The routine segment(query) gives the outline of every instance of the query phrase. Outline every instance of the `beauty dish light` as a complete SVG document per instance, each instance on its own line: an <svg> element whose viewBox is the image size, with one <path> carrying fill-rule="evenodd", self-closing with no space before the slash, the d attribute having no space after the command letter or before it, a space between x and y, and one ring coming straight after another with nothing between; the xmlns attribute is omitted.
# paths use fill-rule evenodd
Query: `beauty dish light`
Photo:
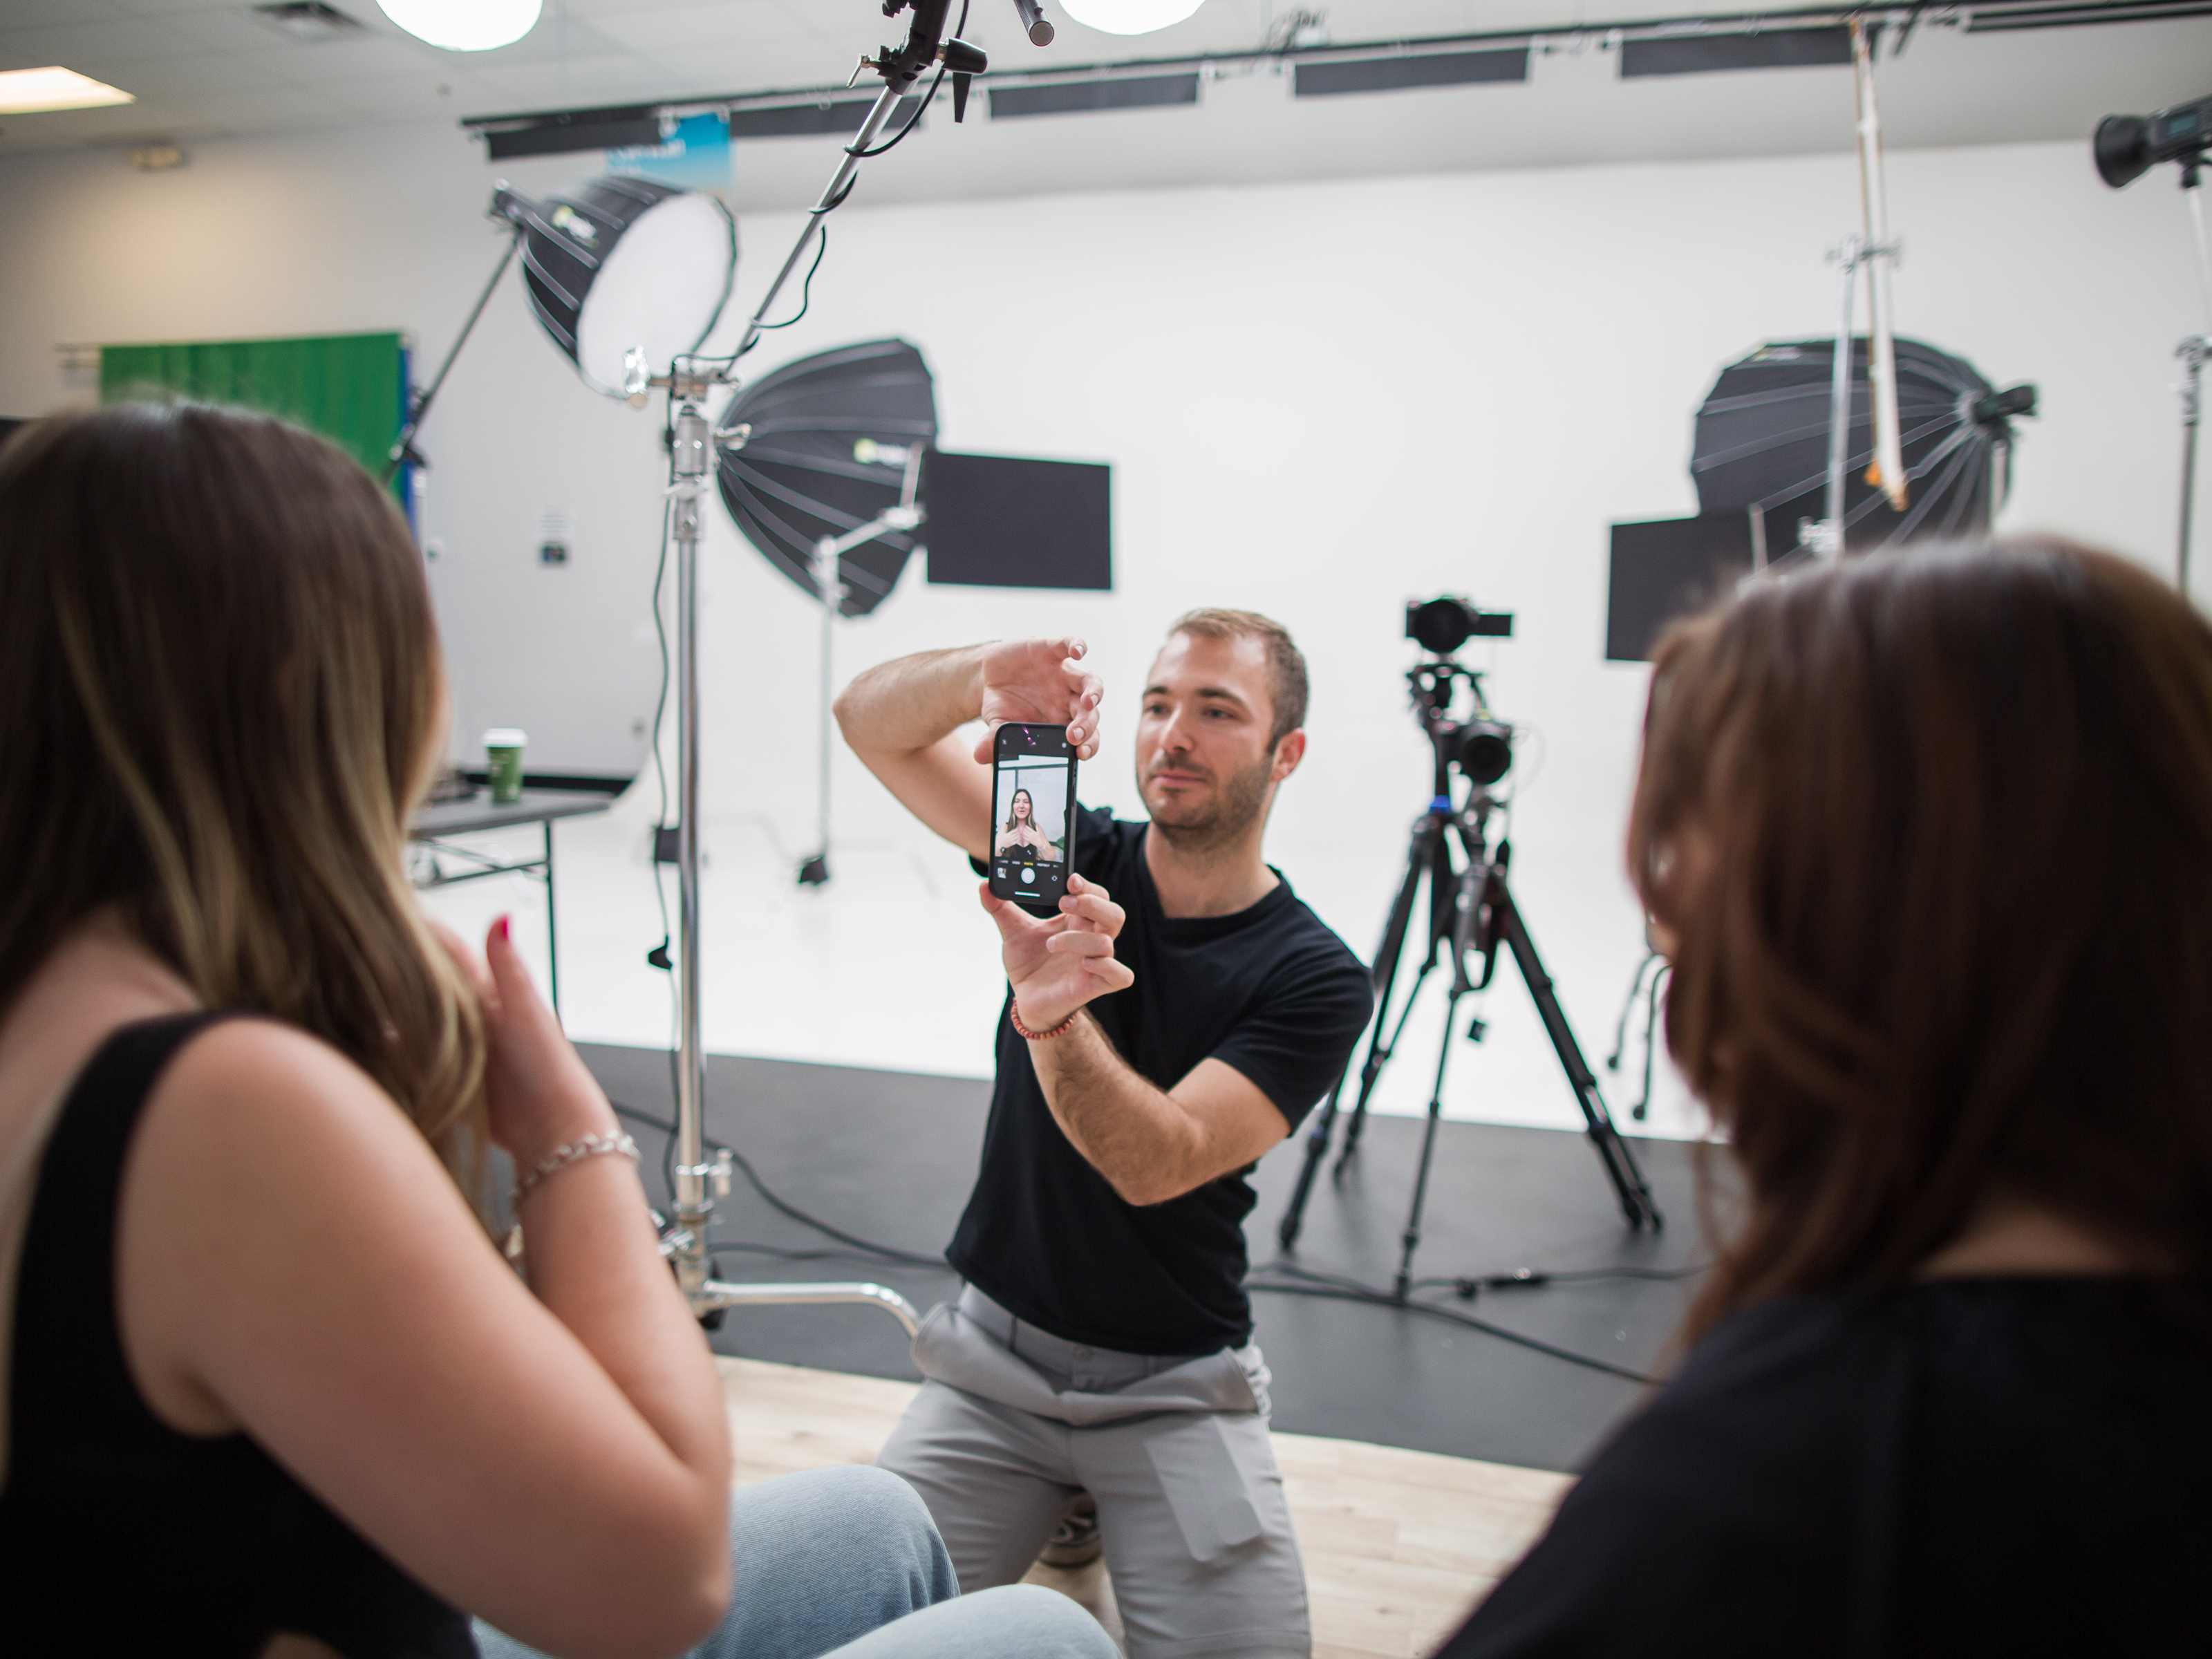
<svg viewBox="0 0 2212 1659"><path fill-rule="evenodd" d="M380 9L398 27L434 46L453 51L483 51L511 45L528 33L540 18L543 0L379 0Z"/></svg>
<svg viewBox="0 0 2212 1659"><path fill-rule="evenodd" d="M649 179L611 174L534 201L501 185L494 193L493 214L511 220L522 233L525 283L533 314L593 390L608 396L623 396L629 357L635 349L651 374L666 375L678 355L696 350L712 331L732 289L738 257L735 223L720 199Z"/></svg>
<svg viewBox="0 0 2212 1659"><path fill-rule="evenodd" d="M1186 21L1198 10L1204 0L1063 0L1061 8L1070 19L1091 28L1110 33L1133 35L1157 31Z"/></svg>

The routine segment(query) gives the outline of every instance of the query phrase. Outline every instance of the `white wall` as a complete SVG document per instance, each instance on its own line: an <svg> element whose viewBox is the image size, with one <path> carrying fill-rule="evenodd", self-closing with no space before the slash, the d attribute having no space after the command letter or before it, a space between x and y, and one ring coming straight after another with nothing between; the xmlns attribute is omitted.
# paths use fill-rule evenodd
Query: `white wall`
<svg viewBox="0 0 2212 1659"><path fill-rule="evenodd" d="M1832 328L1837 290L1822 252L1851 227L1852 165L1839 156L909 205L840 211L808 319L761 351L765 367L832 343L898 332L921 343L936 371L947 446L1115 462L1117 592L1055 598L908 586L839 640L842 672L908 649L1016 631L1081 631L1110 685L1109 740L1085 793L1132 810L1127 735L1138 678L1168 618L1199 603L1246 605L1279 616L1303 641L1316 673L1311 755L1278 811L1270 854L1362 953L1370 949L1412 817L1426 799L1425 750L1405 711L1401 606L1407 596L1456 589L1519 615L1517 637L1487 653L1496 706L1545 738L1514 824L1520 897L1593 1060L1603 1053L1641 939L1618 854L1644 674L1601 661L1607 521L1691 511L1690 419L1717 368L1757 342ZM200 149L185 173L148 178L99 153L0 166L0 408L24 413L87 392L58 373L53 343L409 327L433 359L450 339L497 250L480 216L494 171L450 131L395 131ZM2097 184L2081 144L1893 154L1893 218L1907 249L1895 286L1903 331L1966 356L1996 382L2036 381L2047 414L2026 431L2008 524L2071 531L2159 562L2171 556L2179 444L2172 351L2191 322L2189 228L2164 179L2117 195ZM425 439L437 464L427 515L465 732L512 720L532 730L536 763L608 766L633 755L656 678L646 595L657 527L658 422L584 393L510 290L495 301ZM815 662L811 610L716 515L706 560L706 830L710 853L765 816L789 847L810 836ZM1486 1049L1454 1060L1453 1113L1546 1123L1574 1120L1527 1000L1503 975ZM855 766L838 769L840 834L856 844L936 855ZM741 301L757 294L799 223L785 212L744 219ZM1435 1038L1419 1023L1382 1106L1418 1109ZM578 550L565 568L535 563L536 523L549 507L574 516ZM589 172L577 159L510 169L526 189ZM991 977L988 953L967 952L945 972L961 985ZM1680 1131L1694 1120L1669 1096L1656 1121Z"/></svg>

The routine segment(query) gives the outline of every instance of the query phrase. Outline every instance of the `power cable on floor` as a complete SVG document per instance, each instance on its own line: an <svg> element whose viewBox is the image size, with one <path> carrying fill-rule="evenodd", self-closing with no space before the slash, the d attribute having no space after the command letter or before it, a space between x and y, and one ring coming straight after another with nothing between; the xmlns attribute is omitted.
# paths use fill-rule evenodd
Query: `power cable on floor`
<svg viewBox="0 0 2212 1659"><path fill-rule="evenodd" d="M897 1266L936 1270L947 1267L942 1257L922 1255L853 1234L811 1214L774 1193L746 1157L720 1142L708 1142L715 1154L728 1153L732 1164L764 1202L788 1218L866 1256ZM624 1103L611 1103L617 1115L665 1135L663 1168L667 1174L672 1197L673 1191L672 1161L675 1127L671 1121Z"/></svg>
<svg viewBox="0 0 2212 1659"><path fill-rule="evenodd" d="M1247 1286L1252 1291L1373 1305L1410 1312L1434 1320L1454 1324L1565 1363L1648 1386L1658 1383L1657 1377L1511 1330L1468 1313L1435 1302L1401 1298L1387 1291L1345 1276L1315 1271L1279 1260L1257 1270ZM1271 1273L1289 1275L1297 1282L1271 1281L1263 1276Z"/></svg>

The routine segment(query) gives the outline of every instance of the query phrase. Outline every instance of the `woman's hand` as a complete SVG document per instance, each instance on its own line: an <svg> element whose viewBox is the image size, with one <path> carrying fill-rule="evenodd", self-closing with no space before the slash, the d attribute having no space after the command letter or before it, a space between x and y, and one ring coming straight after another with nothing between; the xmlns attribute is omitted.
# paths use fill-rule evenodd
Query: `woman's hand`
<svg viewBox="0 0 2212 1659"><path fill-rule="evenodd" d="M1088 647L1079 638L999 642L984 648L981 713L988 728L974 751L977 763L988 765L994 759L994 741L998 726L1010 721L1066 726L1069 743L1081 760L1091 760L1097 752L1102 681L1080 665Z"/></svg>
<svg viewBox="0 0 2212 1659"><path fill-rule="evenodd" d="M482 963L477 962L459 939L442 927L435 928L442 943L478 990L488 1040L486 1090L491 1136L525 1170L556 1147L587 1135L614 1133L617 1124L611 1106L542 999L510 938L508 918L502 916L489 929Z"/></svg>

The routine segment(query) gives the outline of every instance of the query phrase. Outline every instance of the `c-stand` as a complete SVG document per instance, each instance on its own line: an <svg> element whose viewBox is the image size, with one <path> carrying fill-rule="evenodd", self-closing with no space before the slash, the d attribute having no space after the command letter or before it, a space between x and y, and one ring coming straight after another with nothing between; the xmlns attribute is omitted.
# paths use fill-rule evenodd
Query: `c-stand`
<svg viewBox="0 0 2212 1659"><path fill-rule="evenodd" d="M1490 789L1510 764L1510 733L1491 716L1479 674L1444 655L1419 663L1407 674L1413 703L1432 750L1432 799L1413 826L1405 870L1373 962L1379 998L1357 1096L1334 1175L1339 1176L1358 1148L1376 1085L1395 1052L1423 987L1448 953L1451 976L1420 1156L1395 1291L1401 1302L1408 1297L1459 1004L1492 982L1501 942L1512 956L1583 1115L1587 1131L1632 1228L1663 1226L1662 1217L1626 1143L1620 1137L1508 884L1511 846L1502 836L1492 847L1492 820L1499 804ZM1346 1081L1340 1077L1307 1138L1306 1159L1278 1233L1284 1251L1293 1250L1316 1172L1327 1155ZM1430 942L1412 987L1393 1021L1391 1005L1408 931L1425 882ZM1451 717L1451 703L1462 682L1473 694L1474 714L1464 721ZM1455 772L1467 775L1464 803L1455 806ZM1480 1041L1485 1026L1476 1019L1468 1035ZM1470 956L1480 957L1480 975L1470 970Z"/></svg>

